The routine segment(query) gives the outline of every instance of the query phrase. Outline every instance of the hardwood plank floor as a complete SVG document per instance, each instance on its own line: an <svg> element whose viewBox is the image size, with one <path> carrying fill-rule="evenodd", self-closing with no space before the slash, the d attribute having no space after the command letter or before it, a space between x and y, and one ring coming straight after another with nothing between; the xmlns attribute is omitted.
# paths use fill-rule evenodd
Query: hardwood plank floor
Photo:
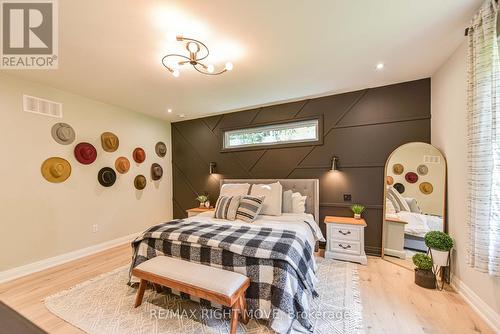
<svg viewBox="0 0 500 334"><path fill-rule="evenodd" d="M359 272L364 322L366 333L382 333L386 334L397 333L494 333L487 325L462 299L458 294L452 291L437 291L420 288L413 283L413 271L409 270L375 257L369 257L367 266L358 266ZM63 334L83 332L55 316L46 309L43 303L45 297L129 263L131 258L131 249L129 243L100 253L9 282L0 285L0 299L49 333Z"/></svg>

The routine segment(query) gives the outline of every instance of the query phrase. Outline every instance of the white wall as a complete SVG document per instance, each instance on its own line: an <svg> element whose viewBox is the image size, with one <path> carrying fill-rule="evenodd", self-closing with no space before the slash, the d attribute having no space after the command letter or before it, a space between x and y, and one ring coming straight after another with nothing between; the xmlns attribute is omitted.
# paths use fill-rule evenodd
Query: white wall
<svg viewBox="0 0 500 334"><path fill-rule="evenodd" d="M448 165L448 219L449 233L456 242L452 272L454 276L454 283L457 287L468 299L473 301L496 327L500 332L500 277L495 278L470 268L467 264L467 240L468 232L466 222L467 210L467 177L466 104L467 79L466 74L466 44L465 41L431 78L432 113L431 132L432 144L441 149L447 159Z"/></svg>
<svg viewBox="0 0 500 334"><path fill-rule="evenodd" d="M0 236L0 271L30 263L101 243L138 232L153 224L170 219L172 215L171 152L170 124L161 120L20 79L0 73ZM22 94L63 102L64 117L60 119L22 112ZM40 174L41 163L50 156L59 156L68 160L72 166L72 174L66 182L57 184L47 182ZM131 162L130 171L124 175L119 174L115 185L109 188L102 187L97 180L97 174L100 168L107 166L114 167L115 158L122 155L128 157ZM58 121L69 123L76 130L76 140L72 145L64 146L57 143L51 138L51 126ZM99 150L97 160L91 165L85 166L78 163L73 156L73 148L79 141L89 141ZM103 152L100 142L100 134L105 131L112 131L119 137L120 147L115 153ZM150 176L150 167L153 162L160 163L165 171L162 181L153 183ZM146 161L139 167L130 156L135 146L143 146L147 155ZM148 185L142 193L134 189L133 180L137 174L144 174L148 180ZM154 150L155 142L162 140L168 145L168 156L159 159ZM92 224L99 224L99 232L92 233Z"/></svg>

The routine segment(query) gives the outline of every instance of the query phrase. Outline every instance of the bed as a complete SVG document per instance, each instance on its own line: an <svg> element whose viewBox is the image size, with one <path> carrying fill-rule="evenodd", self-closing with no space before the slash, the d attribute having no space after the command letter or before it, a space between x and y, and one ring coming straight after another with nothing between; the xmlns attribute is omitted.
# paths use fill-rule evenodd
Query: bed
<svg viewBox="0 0 500 334"><path fill-rule="evenodd" d="M241 273L249 277L251 282L246 297L250 315L255 318L269 320L268 324L270 328L279 333L312 332L313 324L307 314L313 298L318 295L315 290L317 281L314 248L317 242L324 240L318 225L319 217L319 181L315 179L223 179L220 184L233 183L268 184L280 181L284 191L291 190L307 196L304 213L286 214L279 216L260 216L252 223L215 219L213 212L206 212L190 218L155 225L146 231L133 242L134 255L131 268L155 256L165 255ZM213 307L208 301L201 300L200 303Z"/></svg>

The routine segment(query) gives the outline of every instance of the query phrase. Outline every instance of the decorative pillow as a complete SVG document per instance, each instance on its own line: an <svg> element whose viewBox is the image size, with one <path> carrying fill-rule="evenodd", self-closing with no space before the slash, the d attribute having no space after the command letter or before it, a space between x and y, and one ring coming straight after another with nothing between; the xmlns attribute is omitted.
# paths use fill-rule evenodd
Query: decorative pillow
<svg viewBox="0 0 500 334"><path fill-rule="evenodd" d="M305 205L307 197L308 196L303 196L299 193L297 192L292 194L292 212L295 213L305 213Z"/></svg>
<svg viewBox="0 0 500 334"><path fill-rule="evenodd" d="M386 214L395 214L397 212L392 202L388 197L386 200Z"/></svg>
<svg viewBox="0 0 500 334"><path fill-rule="evenodd" d="M248 195L240 197L239 206L236 212L236 219L239 219L249 223L253 222L262 209L264 198L263 196L255 196Z"/></svg>
<svg viewBox="0 0 500 334"><path fill-rule="evenodd" d="M240 196L247 195L250 187L250 183L243 183L239 184L223 184L220 191L220 196Z"/></svg>
<svg viewBox="0 0 500 334"><path fill-rule="evenodd" d="M214 217L220 219L235 220L236 218L237 210L239 206L240 202L240 196L219 196L219 197L216 203Z"/></svg>
<svg viewBox="0 0 500 334"><path fill-rule="evenodd" d="M282 212L285 213L292 213L292 197L293 193L292 190L288 190L283 192L282 208Z"/></svg>
<svg viewBox="0 0 500 334"><path fill-rule="evenodd" d="M410 209L410 212L422 214L422 210L420 208L416 199L417 198L408 198L406 197L404 198L408 205Z"/></svg>
<svg viewBox="0 0 500 334"><path fill-rule="evenodd" d="M406 211L411 212L410 208L405 200L402 196L394 187L390 187L388 190L392 195L397 203L400 209L400 211Z"/></svg>
<svg viewBox="0 0 500 334"><path fill-rule="evenodd" d="M249 195L256 196L264 196L264 200L262 208L261 214L266 215L278 216L282 214L282 188L281 183L278 182L270 184L253 184Z"/></svg>
<svg viewBox="0 0 500 334"><path fill-rule="evenodd" d="M398 203L395 199L391 192L390 192L388 188L386 198L387 198L387 202L391 202L391 203L395 210L397 212L401 211L400 207L399 207Z"/></svg>

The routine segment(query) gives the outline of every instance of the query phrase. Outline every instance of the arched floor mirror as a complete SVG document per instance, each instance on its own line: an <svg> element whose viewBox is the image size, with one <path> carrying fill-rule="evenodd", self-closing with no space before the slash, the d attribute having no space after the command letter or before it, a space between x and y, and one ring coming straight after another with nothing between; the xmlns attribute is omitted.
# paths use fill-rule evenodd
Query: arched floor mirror
<svg viewBox="0 0 500 334"><path fill-rule="evenodd" d="M413 270L412 257L417 252L427 253L427 248L424 242L424 236L427 232L435 230L445 231L446 166L446 160L440 151L430 144L419 142L413 142L402 145L392 152L385 165L384 182L384 204L383 241L382 254L384 259Z"/></svg>

